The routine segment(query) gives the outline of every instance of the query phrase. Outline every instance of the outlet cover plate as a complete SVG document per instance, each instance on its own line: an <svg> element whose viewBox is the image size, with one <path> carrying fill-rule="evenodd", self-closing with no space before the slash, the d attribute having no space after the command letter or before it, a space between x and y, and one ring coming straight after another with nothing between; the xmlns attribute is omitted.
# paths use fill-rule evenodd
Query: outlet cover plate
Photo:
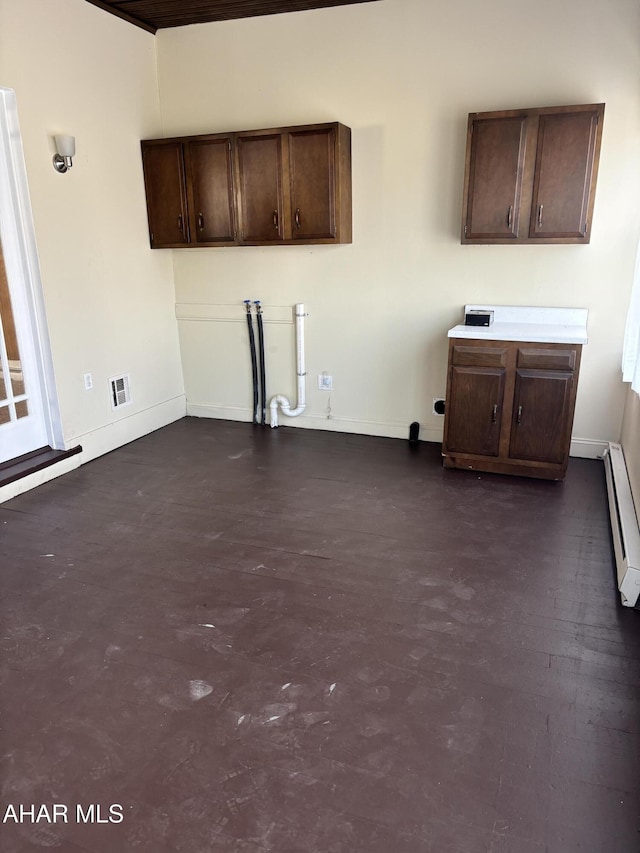
<svg viewBox="0 0 640 853"><path fill-rule="evenodd" d="M332 391L332 376L325 372L318 375L318 389L321 390Z"/></svg>

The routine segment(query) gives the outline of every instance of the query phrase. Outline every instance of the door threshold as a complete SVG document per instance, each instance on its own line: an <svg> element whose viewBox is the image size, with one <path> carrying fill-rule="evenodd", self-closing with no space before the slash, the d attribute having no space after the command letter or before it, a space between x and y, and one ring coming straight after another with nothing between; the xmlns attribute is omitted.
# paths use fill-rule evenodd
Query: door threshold
<svg viewBox="0 0 640 853"><path fill-rule="evenodd" d="M54 450L48 445L0 464L0 488L13 482L77 454L82 451L82 447L79 445L68 450Z"/></svg>

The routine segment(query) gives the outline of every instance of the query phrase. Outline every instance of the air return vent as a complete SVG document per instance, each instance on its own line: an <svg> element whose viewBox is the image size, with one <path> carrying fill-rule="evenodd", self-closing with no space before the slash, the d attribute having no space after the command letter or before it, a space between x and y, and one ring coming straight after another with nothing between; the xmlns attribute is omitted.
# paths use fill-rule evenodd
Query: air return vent
<svg viewBox="0 0 640 853"><path fill-rule="evenodd" d="M111 403L112 409L116 409L131 403L129 374L124 374L119 376L110 378L109 382L111 397Z"/></svg>

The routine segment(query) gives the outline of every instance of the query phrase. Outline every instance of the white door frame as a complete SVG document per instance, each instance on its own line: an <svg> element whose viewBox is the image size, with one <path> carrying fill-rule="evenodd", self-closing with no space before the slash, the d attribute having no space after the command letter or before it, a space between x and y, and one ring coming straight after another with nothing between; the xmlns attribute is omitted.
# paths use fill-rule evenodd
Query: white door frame
<svg viewBox="0 0 640 853"><path fill-rule="evenodd" d="M0 232L10 289L12 280L22 283L20 296L30 328L33 345L33 368L36 372L39 386L45 441L54 449L65 449L60 413L58 404L39 264L15 94L11 89L0 87L0 187Z"/></svg>

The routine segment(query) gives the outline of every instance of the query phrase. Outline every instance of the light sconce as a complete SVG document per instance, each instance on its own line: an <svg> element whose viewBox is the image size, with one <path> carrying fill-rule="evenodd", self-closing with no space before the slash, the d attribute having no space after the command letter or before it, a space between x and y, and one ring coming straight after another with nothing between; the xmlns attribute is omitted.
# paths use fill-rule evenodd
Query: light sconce
<svg viewBox="0 0 640 853"><path fill-rule="evenodd" d="M75 154L75 136L60 134L54 136L55 145L57 153L53 155L53 165L55 170L61 173L64 173L73 166L72 159Z"/></svg>

